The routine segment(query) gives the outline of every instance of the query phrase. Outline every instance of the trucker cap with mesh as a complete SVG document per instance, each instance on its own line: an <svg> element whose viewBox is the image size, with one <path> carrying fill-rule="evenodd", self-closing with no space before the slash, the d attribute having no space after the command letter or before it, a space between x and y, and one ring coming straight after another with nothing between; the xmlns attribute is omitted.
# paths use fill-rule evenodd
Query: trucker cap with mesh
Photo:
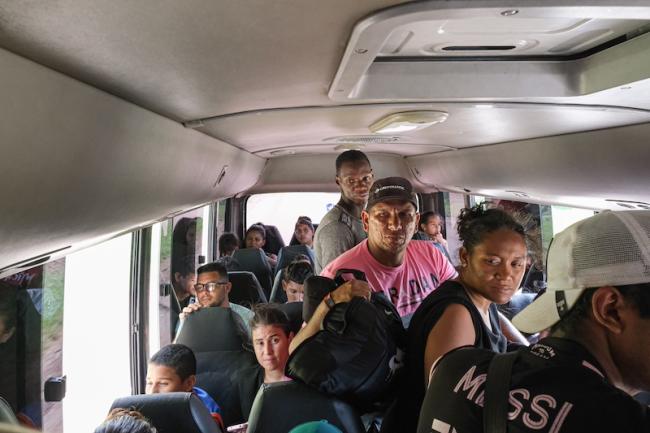
<svg viewBox="0 0 650 433"><path fill-rule="evenodd" d="M596 287L630 285L650 282L650 211L634 210L630 211L606 211L576 223L556 235L550 245L547 257L547 288L545 293L514 317L513 324L520 330L527 333L535 333L550 327L560 320L575 303L584 289Z"/></svg>

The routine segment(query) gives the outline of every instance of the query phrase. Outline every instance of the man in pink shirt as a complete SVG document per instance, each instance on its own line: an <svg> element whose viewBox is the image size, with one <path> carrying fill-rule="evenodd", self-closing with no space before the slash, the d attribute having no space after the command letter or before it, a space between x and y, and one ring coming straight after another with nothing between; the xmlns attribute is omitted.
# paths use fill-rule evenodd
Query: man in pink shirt
<svg viewBox="0 0 650 433"><path fill-rule="evenodd" d="M419 215L417 208L417 198L409 181L399 177L391 177L378 180L371 186L367 206L361 216L364 229L369 237L333 261L322 270L321 276L333 278L339 269L356 269L364 272L371 290L375 292L382 292L394 303L402 318L414 312L426 296L434 290L443 282L456 276L456 272L445 256L428 241L416 241L410 240L418 227Z"/></svg>

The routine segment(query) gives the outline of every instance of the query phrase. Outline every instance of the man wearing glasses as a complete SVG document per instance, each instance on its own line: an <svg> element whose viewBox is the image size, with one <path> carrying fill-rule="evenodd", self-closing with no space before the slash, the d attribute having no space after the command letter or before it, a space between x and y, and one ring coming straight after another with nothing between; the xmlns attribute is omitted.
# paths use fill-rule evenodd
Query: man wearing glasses
<svg viewBox="0 0 650 433"><path fill-rule="evenodd" d="M210 307L215 307L230 308L241 317L248 332L250 334L249 323L254 314L247 308L237 304L229 302L228 295L233 285L229 282L227 270L224 265L218 262L213 262L199 267L197 271L197 282L194 286L197 296L197 302L190 304L182 310L179 316L181 322L191 314L203 308Z"/></svg>
<svg viewBox="0 0 650 433"><path fill-rule="evenodd" d="M365 208L373 178L373 174L370 162L366 155L362 152L357 150L350 150L340 154L336 160L336 182L341 192L341 197L339 201L322 219L316 231L314 239L315 265L315 273L319 274L328 264L339 256L364 240L366 237L361 220L361 212Z"/></svg>

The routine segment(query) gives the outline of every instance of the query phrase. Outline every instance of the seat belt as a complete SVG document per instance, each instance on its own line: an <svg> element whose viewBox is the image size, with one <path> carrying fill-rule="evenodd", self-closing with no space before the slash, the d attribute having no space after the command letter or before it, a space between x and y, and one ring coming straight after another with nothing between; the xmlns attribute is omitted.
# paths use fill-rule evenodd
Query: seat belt
<svg viewBox="0 0 650 433"><path fill-rule="evenodd" d="M514 351L495 355L489 364L485 388L485 395L483 411L483 429L484 433L507 433L508 403L512 367L519 351Z"/></svg>

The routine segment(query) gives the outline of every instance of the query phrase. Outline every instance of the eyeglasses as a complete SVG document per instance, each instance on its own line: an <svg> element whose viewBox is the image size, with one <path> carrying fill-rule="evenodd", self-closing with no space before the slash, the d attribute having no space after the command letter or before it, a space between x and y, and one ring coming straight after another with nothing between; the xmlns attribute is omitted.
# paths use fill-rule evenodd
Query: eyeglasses
<svg viewBox="0 0 650 433"><path fill-rule="evenodd" d="M205 284L196 284L193 286L196 292L196 293L200 293L204 291L204 290L210 293L214 292L216 290L217 286L223 286L228 284L228 282L209 282Z"/></svg>
<svg viewBox="0 0 650 433"><path fill-rule="evenodd" d="M373 174L371 173L369 174L364 176L360 178L347 177L343 178L342 179L345 184L350 187L353 187L358 184L359 185L368 185L372 183L373 178Z"/></svg>

